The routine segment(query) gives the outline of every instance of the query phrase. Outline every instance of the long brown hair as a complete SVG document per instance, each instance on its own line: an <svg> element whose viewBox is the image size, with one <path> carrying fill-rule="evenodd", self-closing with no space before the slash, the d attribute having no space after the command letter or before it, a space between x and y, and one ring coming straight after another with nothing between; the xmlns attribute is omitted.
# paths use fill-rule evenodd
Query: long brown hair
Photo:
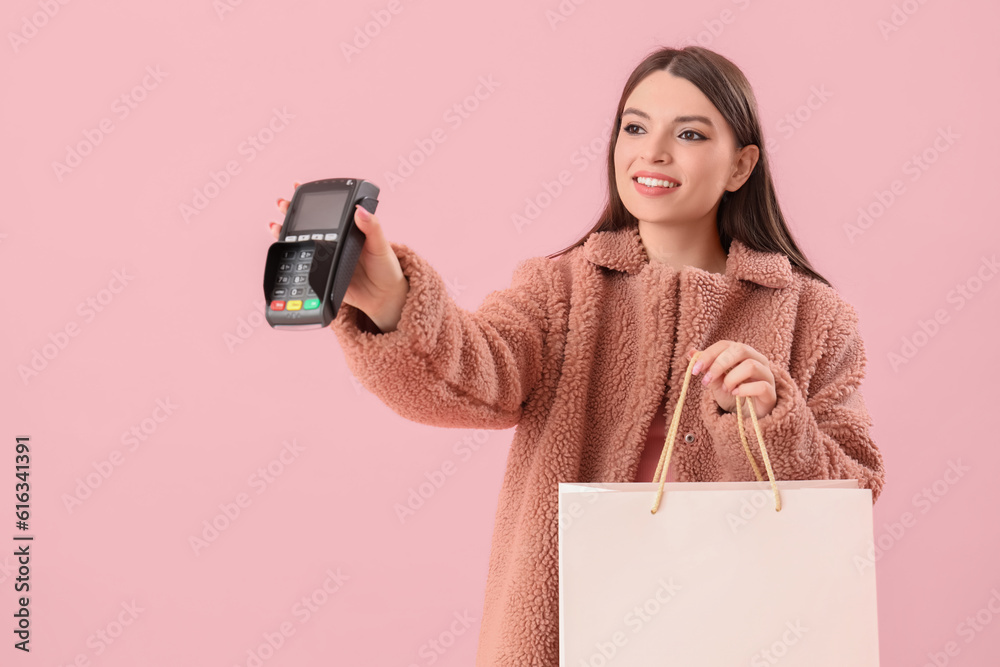
<svg viewBox="0 0 1000 667"><path fill-rule="evenodd" d="M746 77L734 63L711 50L698 46L687 46L681 49L664 47L649 54L632 72L625 86L618 104L607 156L608 195L605 207L594 227L575 243L549 256L555 258L584 243L592 233L638 226L638 220L625 208L617 188L614 156L626 100L640 82L654 71L665 70L676 76L686 79L699 88L719 111L733 131L738 148L752 144L759 148L759 158L747 181L735 192L724 192L717 213L716 224L722 247L728 254L732 239L738 239L748 247L759 251L784 253L793 266L799 267L811 276L830 286L830 282L814 270L793 239L777 201L761 130L756 99Z"/></svg>

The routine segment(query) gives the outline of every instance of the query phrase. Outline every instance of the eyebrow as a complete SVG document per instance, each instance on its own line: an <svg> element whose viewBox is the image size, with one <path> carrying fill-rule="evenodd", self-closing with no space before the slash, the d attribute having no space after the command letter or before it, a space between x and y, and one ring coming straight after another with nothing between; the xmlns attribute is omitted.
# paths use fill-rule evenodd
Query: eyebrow
<svg viewBox="0 0 1000 667"><path fill-rule="evenodd" d="M714 128L714 125L708 117L700 115L686 115L675 117L674 122L676 123L695 122L701 122L709 126ZM633 114L648 120L652 119L647 113L635 108L630 107L625 109L621 115Z"/></svg>

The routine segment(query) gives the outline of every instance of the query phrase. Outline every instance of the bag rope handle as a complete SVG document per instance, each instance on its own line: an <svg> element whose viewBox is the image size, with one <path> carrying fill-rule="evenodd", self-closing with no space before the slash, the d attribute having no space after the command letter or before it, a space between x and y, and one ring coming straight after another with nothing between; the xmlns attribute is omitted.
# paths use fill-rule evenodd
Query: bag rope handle
<svg viewBox="0 0 1000 667"><path fill-rule="evenodd" d="M661 502L667 471L678 429L682 408L686 397L693 367L702 351L697 351L690 360L686 370L680 395L676 404L670 426L666 437L665 446L661 454L654 476L654 482L660 482L651 512L655 514ZM765 446L751 397L745 397L753 424L758 443L775 499L775 510L780 512L781 502L774 475ZM758 481L763 481L760 471L751 453L744 427L740 397L736 396L736 409L739 432L744 451L752 467Z"/></svg>

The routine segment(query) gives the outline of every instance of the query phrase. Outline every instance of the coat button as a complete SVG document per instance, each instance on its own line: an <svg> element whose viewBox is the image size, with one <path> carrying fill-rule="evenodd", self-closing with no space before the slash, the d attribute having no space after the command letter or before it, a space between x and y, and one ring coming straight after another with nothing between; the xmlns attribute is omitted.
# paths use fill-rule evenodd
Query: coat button
<svg viewBox="0 0 1000 667"><path fill-rule="evenodd" d="M687 433L684 437L685 442L690 443L694 442L696 438L694 433Z"/></svg>

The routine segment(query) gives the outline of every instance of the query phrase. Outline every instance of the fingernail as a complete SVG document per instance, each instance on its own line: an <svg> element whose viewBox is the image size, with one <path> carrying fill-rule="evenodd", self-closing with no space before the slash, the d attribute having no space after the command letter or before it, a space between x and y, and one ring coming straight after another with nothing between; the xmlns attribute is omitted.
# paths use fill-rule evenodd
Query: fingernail
<svg viewBox="0 0 1000 667"><path fill-rule="evenodd" d="M696 375L700 372L702 366L702 362L699 360L695 365L693 368L692 372L695 376Z"/></svg>
<svg viewBox="0 0 1000 667"><path fill-rule="evenodd" d="M364 207L360 205L356 205L356 208L359 213L360 217L366 220L370 220L370 215L368 211Z"/></svg>
<svg viewBox="0 0 1000 667"><path fill-rule="evenodd" d="M702 382L704 386L705 385L709 384L712 378L712 373L708 372L703 378Z"/></svg>
<svg viewBox="0 0 1000 667"><path fill-rule="evenodd" d="M282 202L282 198L278 198L276 203L280 206L281 202Z"/></svg>

